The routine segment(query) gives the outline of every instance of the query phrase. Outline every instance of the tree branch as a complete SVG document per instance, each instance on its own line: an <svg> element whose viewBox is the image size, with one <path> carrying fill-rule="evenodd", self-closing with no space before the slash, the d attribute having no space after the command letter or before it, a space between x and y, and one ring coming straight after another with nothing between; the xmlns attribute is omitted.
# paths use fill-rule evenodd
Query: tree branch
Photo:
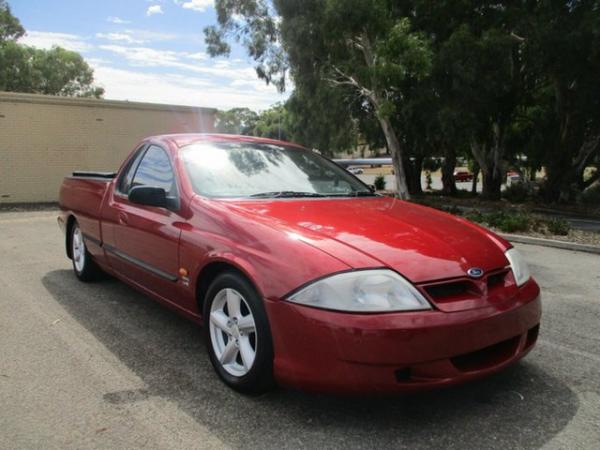
<svg viewBox="0 0 600 450"><path fill-rule="evenodd" d="M372 91L368 89L363 85L356 80L353 76L347 74L336 66L332 66L333 71L337 74L338 78L326 78L326 81L330 82L333 86L349 86L353 87L358 90L361 95L366 97L373 102L375 102L375 98Z"/></svg>
<svg viewBox="0 0 600 450"><path fill-rule="evenodd" d="M575 161L575 166L577 171L580 172L584 170L587 163L590 157L594 152L600 148L600 133L592 138L585 141L581 146Z"/></svg>

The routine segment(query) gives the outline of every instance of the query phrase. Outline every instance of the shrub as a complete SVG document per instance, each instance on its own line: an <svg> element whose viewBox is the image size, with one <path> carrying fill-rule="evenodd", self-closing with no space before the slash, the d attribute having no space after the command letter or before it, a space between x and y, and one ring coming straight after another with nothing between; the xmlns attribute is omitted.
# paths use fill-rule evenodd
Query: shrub
<svg viewBox="0 0 600 450"><path fill-rule="evenodd" d="M374 183L376 190L384 190L386 185L386 182L384 176L380 175L375 178Z"/></svg>
<svg viewBox="0 0 600 450"><path fill-rule="evenodd" d="M476 210L473 211L468 213L465 216L466 219L471 221L480 223L484 222L484 216L480 211Z"/></svg>
<svg viewBox="0 0 600 450"><path fill-rule="evenodd" d="M583 204L590 205L600 205L600 183L597 183L584 191L581 196L581 200Z"/></svg>
<svg viewBox="0 0 600 450"><path fill-rule="evenodd" d="M462 212L460 208L454 205L450 205L452 206L443 206L439 208L440 210L450 214L459 216L462 215Z"/></svg>
<svg viewBox="0 0 600 450"><path fill-rule="evenodd" d="M528 215L522 214L515 214L513 215L508 215L499 222L497 226L500 230L505 232L510 233L521 231L527 231L530 226L530 219Z"/></svg>
<svg viewBox="0 0 600 450"><path fill-rule="evenodd" d="M473 221L485 224L492 227L500 229L501 231L509 233L529 230L532 224L532 220L529 215L517 212L509 212L499 211L491 213L483 214L477 211L466 214L466 218Z"/></svg>
<svg viewBox="0 0 600 450"><path fill-rule="evenodd" d="M525 183L515 183L506 187L502 194L503 198L513 203L522 203L526 201L529 195L529 190Z"/></svg>
<svg viewBox="0 0 600 450"><path fill-rule="evenodd" d="M466 189L457 189L455 196L456 197L462 199L468 199L475 198L479 195L477 193L473 194L470 190Z"/></svg>
<svg viewBox="0 0 600 450"><path fill-rule="evenodd" d="M571 228L570 223L564 219L558 218L547 220L546 225L549 232L555 235L568 235Z"/></svg>

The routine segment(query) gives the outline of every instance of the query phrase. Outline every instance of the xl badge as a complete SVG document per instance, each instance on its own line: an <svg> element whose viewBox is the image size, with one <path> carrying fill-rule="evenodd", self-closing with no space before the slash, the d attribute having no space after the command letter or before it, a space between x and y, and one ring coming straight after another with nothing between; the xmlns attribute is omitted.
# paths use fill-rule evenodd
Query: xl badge
<svg viewBox="0 0 600 450"><path fill-rule="evenodd" d="M484 273L483 269L475 267L468 269L467 273L470 277L475 278L480 278L483 274Z"/></svg>

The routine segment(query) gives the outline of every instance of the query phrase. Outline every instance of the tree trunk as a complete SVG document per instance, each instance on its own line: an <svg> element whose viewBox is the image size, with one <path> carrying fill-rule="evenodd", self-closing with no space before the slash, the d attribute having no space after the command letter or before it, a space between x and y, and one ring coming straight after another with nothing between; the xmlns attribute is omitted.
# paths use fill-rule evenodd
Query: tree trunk
<svg viewBox="0 0 600 450"><path fill-rule="evenodd" d="M503 132L499 123L493 123L493 144L488 147L487 143L475 141L472 141L471 146L472 153L480 168L482 176L482 197L491 200L499 200L501 197L501 187L505 176L503 172L502 161L502 157L504 153Z"/></svg>
<svg viewBox="0 0 600 450"><path fill-rule="evenodd" d="M351 76L344 75L348 83L358 88L362 95L369 99L374 108L387 143L388 148L391 154L395 175L397 193L399 198L405 200L410 200L410 195L408 189L406 175L403 160L403 150L397 135L388 116L382 113L382 99L386 97L379 94L377 88L377 81L373 76L371 79L371 86L367 87L359 83ZM375 64L375 53L373 50L370 37L365 30L361 35L359 49L362 51L367 67L372 68Z"/></svg>
<svg viewBox="0 0 600 450"><path fill-rule="evenodd" d="M487 167L486 170L482 169L482 197L486 199L493 200L499 200L501 197L501 192L502 178L498 170L494 167Z"/></svg>
<svg viewBox="0 0 600 450"><path fill-rule="evenodd" d="M581 191L585 187L582 183L583 173L588 163L600 149L600 135L595 135L584 142L576 153L574 161L567 156L575 152L564 152L559 156L563 157L554 159L546 168L547 172L547 179L545 185L545 200L551 202L568 202L573 200L574 195L577 191Z"/></svg>
<svg viewBox="0 0 600 450"><path fill-rule="evenodd" d="M411 195L419 195L423 193L421 183L421 175L424 157L420 156L415 157L414 161L412 161L406 156L404 156L403 161L404 166L406 171L408 190Z"/></svg>
<svg viewBox="0 0 600 450"><path fill-rule="evenodd" d="M473 177L471 189L471 193L475 195L476 193L477 195L477 189L478 179L480 171L479 165L475 162L473 169Z"/></svg>
<svg viewBox="0 0 600 450"><path fill-rule="evenodd" d="M443 188L442 190L445 195L456 195L457 191L454 175L454 171L456 166L456 153L454 148L449 148L444 151L445 158L442 167L442 180Z"/></svg>
<svg viewBox="0 0 600 450"><path fill-rule="evenodd" d="M379 121L392 157L392 160L395 173L396 188L400 199L406 200L410 199L410 197L406 180L406 175L402 155L402 149L396 133L391 124L389 119L380 116Z"/></svg>

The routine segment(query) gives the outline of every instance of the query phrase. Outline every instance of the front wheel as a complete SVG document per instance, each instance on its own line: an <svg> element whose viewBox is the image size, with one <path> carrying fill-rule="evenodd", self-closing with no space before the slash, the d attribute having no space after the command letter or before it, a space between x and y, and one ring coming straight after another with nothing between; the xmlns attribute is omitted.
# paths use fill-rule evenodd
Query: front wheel
<svg viewBox="0 0 600 450"><path fill-rule="evenodd" d="M71 248L71 257L75 274L79 280L87 282L95 280L99 278L101 271L93 260L85 245L82 233L78 223L76 221L71 228L70 242Z"/></svg>
<svg viewBox="0 0 600 450"><path fill-rule="evenodd" d="M208 289L204 309L205 324L204 329L208 353L215 370L223 381L235 390L246 393L259 393L267 391L273 387L273 350L271 334L264 306L260 297L249 281L237 273L227 272L218 276Z"/></svg>

